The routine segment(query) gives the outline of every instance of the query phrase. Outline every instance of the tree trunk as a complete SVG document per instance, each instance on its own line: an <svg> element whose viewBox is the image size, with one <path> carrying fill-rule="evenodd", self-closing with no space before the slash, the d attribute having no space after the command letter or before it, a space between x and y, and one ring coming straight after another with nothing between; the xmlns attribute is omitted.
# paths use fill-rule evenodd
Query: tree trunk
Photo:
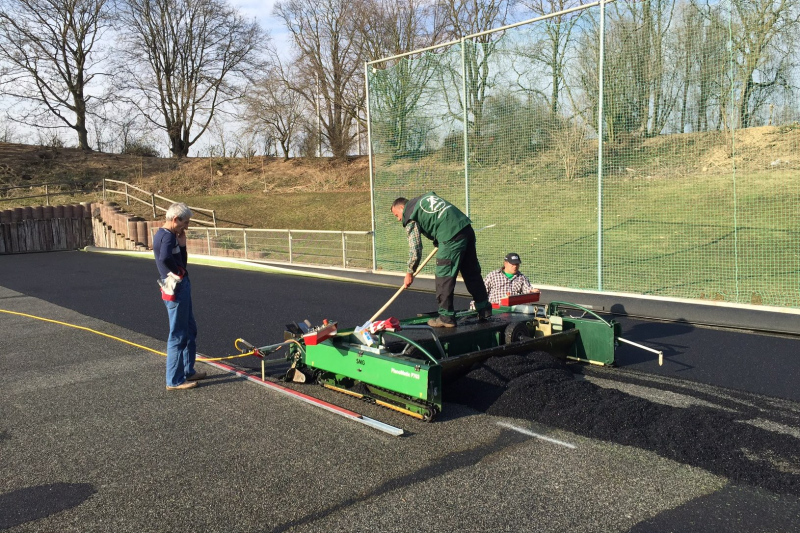
<svg viewBox="0 0 800 533"><path fill-rule="evenodd" d="M558 104L560 73L561 64L559 58L559 49L560 31L557 24L555 30L551 37L552 41L551 59L552 63L552 81L551 104L551 114L554 118L558 111Z"/></svg>
<svg viewBox="0 0 800 533"><path fill-rule="evenodd" d="M83 90L72 91L72 95L74 110L76 116L73 128L78 133L79 148L86 151L90 151L92 150L88 140L88 132L86 126L86 106L82 91ZM82 83L82 76L80 76L78 80Z"/></svg>
<svg viewBox="0 0 800 533"><path fill-rule="evenodd" d="M88 140L88 132L86 128L85 121L85 115L78 115L76 118L76 122L74 128L78 135L79 148L85 151L92 151L91 147Z"/></svg>
<svg viewBox="0 0 800 533"><path fill-rule="evenodd" d="M749 108L749 101L753 86L752 75L747 80L742 90L742 94L739 112L740 128L745 128L749 127L751 114Z"/></svg>
<svg viewBox="0 0 800 533"><path fill-rule="evenodd" d="M170 144L170 150L172 157L177 158L182 158L188 155L188 148L187 144L181 136L180 134L170 134L169 138Z"/></svg>

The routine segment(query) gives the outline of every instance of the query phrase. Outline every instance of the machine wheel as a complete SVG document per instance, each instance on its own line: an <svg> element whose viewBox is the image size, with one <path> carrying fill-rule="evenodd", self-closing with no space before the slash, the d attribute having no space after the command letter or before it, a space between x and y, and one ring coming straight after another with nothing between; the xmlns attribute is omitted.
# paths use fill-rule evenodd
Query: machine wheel
<svg viewBox="0 0 800 533"><path fill-rule="evenodd" d="M438 409L432 408L423 416L422 421L425 422L432 422L436 417L438 413Z"/></svg>
<svg viewBox="0 0 800 533"><path fill-rule="evenodd" d="M516 322L508 325L505 329L505 343L507 344L531 338L526 322Z"/></svg>
<svg viewBox="0 0 800 533"><path fill-rule="evenodd" d="M324 386L324 385L329 377L327 373L316 368L313 372L313 378L315 382L319 385Z"/></svg>

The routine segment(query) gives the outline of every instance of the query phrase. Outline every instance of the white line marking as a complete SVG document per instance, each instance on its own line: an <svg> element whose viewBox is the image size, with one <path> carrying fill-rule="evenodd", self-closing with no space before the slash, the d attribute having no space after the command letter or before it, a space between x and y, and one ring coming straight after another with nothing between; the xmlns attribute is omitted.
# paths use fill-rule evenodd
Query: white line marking
<svg viewBox="0 0 800 533"><path fill-rule="evenodd" d="M564 446L571 449L575 449L576 445L555 439L542 435L533 432L507 423L501 422L497 422L497 425L505 427L523 434L556 444Z"/></svg>

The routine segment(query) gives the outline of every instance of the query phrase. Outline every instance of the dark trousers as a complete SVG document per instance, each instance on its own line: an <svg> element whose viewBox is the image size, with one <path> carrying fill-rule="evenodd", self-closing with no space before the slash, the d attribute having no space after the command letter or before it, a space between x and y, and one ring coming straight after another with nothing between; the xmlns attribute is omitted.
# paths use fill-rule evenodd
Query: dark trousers
<svg viewBox="0 0 800 533"><path fill-rule="evenodd" d="M436 256L436 295L439 308L439 315L445 320L453 321L455 313L453 301L457 275L460 273L469 292L472 296L478 311L489 307L489 303L476 250L476 237L471 225L461 230L453 239L439 244L439 248Z"/></svg>

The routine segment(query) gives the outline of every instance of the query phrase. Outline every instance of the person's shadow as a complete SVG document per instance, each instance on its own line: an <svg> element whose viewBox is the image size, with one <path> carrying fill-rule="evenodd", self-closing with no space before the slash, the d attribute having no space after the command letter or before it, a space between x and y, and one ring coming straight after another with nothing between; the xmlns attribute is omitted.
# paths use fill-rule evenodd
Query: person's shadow
<svg viewBox="0 0 800 533"><path fill-rule="evenodd" d="M54 483L20 489L0 495L0 529L6 529L46 517L77 506L97 492L93 485L85 483Z"/></svg>

